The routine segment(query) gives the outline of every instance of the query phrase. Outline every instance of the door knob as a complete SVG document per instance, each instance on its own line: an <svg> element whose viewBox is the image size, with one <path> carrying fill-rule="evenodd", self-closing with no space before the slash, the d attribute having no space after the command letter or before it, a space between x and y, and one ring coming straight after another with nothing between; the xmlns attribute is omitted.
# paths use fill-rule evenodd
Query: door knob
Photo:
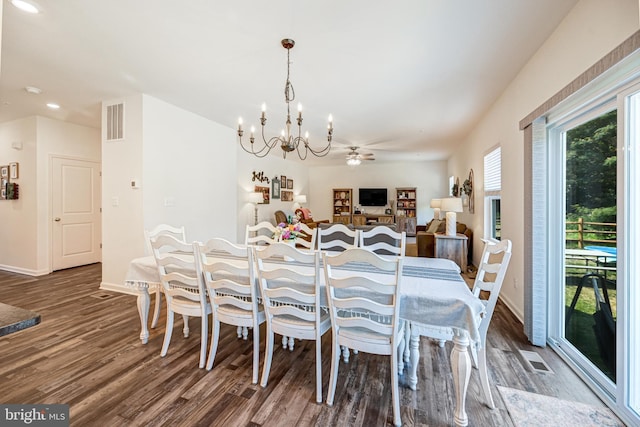
<svg viewBox="0 0 640 427"><path fill-rule="evenodd" d="M54 221L59 222L61 219L58 217L57 216L54 220Z"/></svg>

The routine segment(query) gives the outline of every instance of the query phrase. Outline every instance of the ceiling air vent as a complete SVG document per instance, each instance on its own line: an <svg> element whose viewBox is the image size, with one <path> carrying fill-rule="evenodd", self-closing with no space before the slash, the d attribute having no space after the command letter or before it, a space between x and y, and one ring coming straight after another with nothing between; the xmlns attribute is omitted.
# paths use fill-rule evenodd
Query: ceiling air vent
<svg viewBox="0 0 640 427"><path fill-rule="evenodd" d="M109 105L106 108L107 117L106 118L106 141L113 141L122 140L124 136L123 134L124 105L122 102L117 104Z"/></svg>

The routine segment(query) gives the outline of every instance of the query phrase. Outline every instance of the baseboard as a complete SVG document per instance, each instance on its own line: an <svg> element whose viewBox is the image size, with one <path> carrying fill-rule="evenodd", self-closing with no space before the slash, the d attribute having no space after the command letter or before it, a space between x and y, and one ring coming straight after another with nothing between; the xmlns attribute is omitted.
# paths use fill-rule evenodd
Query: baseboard
<svg viewBox="0 0 640 427"><path fill-rule="evenodd" d="M101 282L99 289L102 290L117 292L132 295L137 296L140 294L136 290L121 284L116 284L104 282Z"/></svg>
<svg viewBox="0 0 640 427"><path fill-rule="evenodd" d="M32 276L41 276L46 275L52 273L48 270L34 270L28 269L12 266L4 265L0 265L0 270L21 274Z"/></svg>
<svg viewBox="0 0 640 427"><path fill-rule="evenodd" d="M509 299L501 295L499 298L512 313L520 322L520 323L524 324L524 316L522 312L521 311L514 308L516 306Z"/></svg>

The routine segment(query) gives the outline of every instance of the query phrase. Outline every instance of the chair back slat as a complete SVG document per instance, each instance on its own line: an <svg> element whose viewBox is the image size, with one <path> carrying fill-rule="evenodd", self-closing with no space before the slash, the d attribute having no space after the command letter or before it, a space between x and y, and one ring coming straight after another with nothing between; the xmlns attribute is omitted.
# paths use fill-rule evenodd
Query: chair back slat
<svg viewBox="0 0 640 427"><path fill-rule="evenodd" d="M296 247L298 245L310 250L315 250L317 246L317 234L318 228L311 228L305 224L299 221L298 225L303 236L296 238Z"/></svg>
<svg viewBox="0 0 640 427"><path fill-rule="evenodd" d="M269 245L278 241L277 231L276 227L267 221L263 221L253 226L247 225L245 233L245 245Z"/></svg>
<svg viewBox="0 0 640 427"><path fill-rule="evenodd" d="M181 241L186 242L186 234L184 226L176 227L166 224L159 224L151 230L144 230L145 242L145 251L147 255L153 255L153 250L150 239L156 237L160 235L169 235Z"/></svg>
<svg viewBox="0 0 640 427"><path fill-rule="evenodd" d="M336 223L326 227L318 226L318 236L317 238L319 250L344 250L357 247L358 243L358 230L353 230L340 223Z"/></svg>
<svg viewBox="0 0 640 427"><path fill-rule="evenodd" d="M239 246L221 238L212 238L200 246L202 270L204 275L205 284L209 293L209 297L214 309L224 305L230 305L249 312L257 311L257 296L254 272L252 267L252 258L251 251L246 247ZM217 258L213 261L208 261L205 254L220 254L233 256L233 258L225 259ZM238 262L238 258L244 260L242 267L233 263ZM247 278L247 267L250 273Z"/></svg>
<svg viewBox="0 0 640 427"><path fill-rule="evenodd" d="M476 277L473 288L473 294L477 297L481 297L481 291L487 291L490 293L486 303L486 313L483 318L480 325L480 333L485 336L495 308L509 263L512 251L512 243L508 238L497 243L486 241L480 261Z"/></svg>
<svg viewBox="0 0 640 427"><path fill-rule="evenodd" d="M299 250L286 243L279 242L264 248L253 248L253 252L256 259L257 274L268 323L279 316L290 315L309 322L320 321L316 311L319 306L319 255L316 251L310 252ZM280 262L284 259L289 259L291 264ZM306 269L300 268L306 265ZM312 310L311 316L308 310Z"/></svg>
<svg viewBox="0 0 640 427"><path fill-rule="evenodd" d="M325 278L325 282L334 332L340 336L340 328L356 328L353 333L357 333L357 328L364 328L381 336L389 336L389 346L393 336L399 325L399 291L402 272L403 257L388 257L384 258L366 249L360 248L354 248L333 256L323 253L323 262ZM365 277L344 277L344 272L339 273L332 267L340 267L353 262L365 263L384 271L394 271L393 275L386 274L372 275Z"/></svg>
<svg viewBox="0 0 640 427"><path fill-rule="evenodd" d="M369 230L359 230L359 247L365 248L375 253L385 255L395 255L404 256L406 249L406 232L398 232L393 230L387 226L376 226Z"/></svg>

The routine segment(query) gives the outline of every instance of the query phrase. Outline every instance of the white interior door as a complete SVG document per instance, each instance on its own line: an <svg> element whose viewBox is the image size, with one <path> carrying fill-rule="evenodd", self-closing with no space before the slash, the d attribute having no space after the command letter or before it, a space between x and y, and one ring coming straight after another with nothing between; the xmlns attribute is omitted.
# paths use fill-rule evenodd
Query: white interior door
<svg viewBox="0 0 640 427"><path fill-rule="evenodd" d="M100 209L101 205L100 164L95 162L56 157L52 159L52 256L52 270L58 270L101 261L101 226Z"/></svg>

